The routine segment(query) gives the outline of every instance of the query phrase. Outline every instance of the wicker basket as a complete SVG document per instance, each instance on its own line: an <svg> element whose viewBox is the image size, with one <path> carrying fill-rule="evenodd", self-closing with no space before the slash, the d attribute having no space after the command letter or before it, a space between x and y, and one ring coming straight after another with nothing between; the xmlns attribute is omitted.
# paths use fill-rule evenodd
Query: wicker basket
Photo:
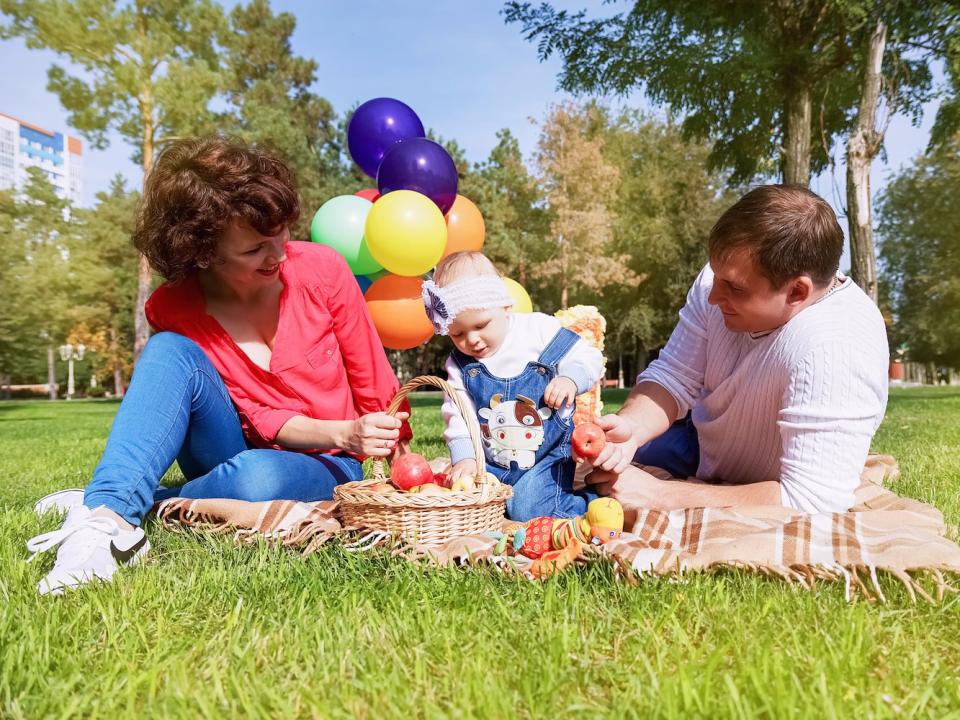
<svg viewBox="0 0 960 720"><path fill-rule="evenodd" d="M334 496L339 503L345 525L387 532L398 536L408 543L435 546L461 535L481 533L500 529L504 519L505 501L513 495L512 488L497 481L485 472L485 460L479 425L473 414L464 407L460 395L445 381L435 376L419 376L402 386L387 410L392 416L410 392L418 387L431 386L444 390L457 406L468 427L478 468L475 490L440 494L425 494L403 492L385 493L370 488L386 480L383 460L373 461L373 479L339 485L334 490Z"/></svg>

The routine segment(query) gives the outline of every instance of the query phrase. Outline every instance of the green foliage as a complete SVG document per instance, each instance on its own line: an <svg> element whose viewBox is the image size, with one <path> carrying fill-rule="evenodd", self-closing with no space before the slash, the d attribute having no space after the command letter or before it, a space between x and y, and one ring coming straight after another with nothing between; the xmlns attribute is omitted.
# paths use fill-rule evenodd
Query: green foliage
<svg viewBox="0 0 960 720"><path fill-rule="evenodd" d="M586 11L571 13L543 4L536 8L527 2L507 2L504 12L507 23L519 23L526 39L539 38L538 50L542 60L558 53L564 64L560 79L561 88L575 92L612 92L624 94L640 86L653 101L683 115L683 136L712 142L709 160L712 169L732 168L735 182L773 173L783 157L788 107L804 93L815 106L824 106L817 130L831 140L846 124L845 109L850 102L849 87L838 86L850 57L846 47L834 37L844 2L771 3L767 2L700 2L696 0L636 0L628 10L602 19L588 19ZM828 159L822 149L812 156L815 170L824 167Z"/></svg>
<svg viewBox="0 0 960 720"><path fill-rule="evenodd" d="M0 193L0 250L5 258L0 268L0 375L9 375L14 383L46 380L47 345L63 342L69 329L67 310L70 302L67 272L70 240L75 227L67 221L69 204L57 197L55 189L40 168L28 168L28 182L21 193L7 191Z"/></svg>
<svg viewBox="0 0 960 720"><path fill-rule="evenodd" d="M281 157L295 173L303 201L303 211L299 222L293 229L294 237L307 238L313 213L330 197L356 190L346 172L337 143L338 128L333 108L327 100L310 91L310 87L316 80L316 61L295 56L290 45L296 22L295 16L288 13L272 14L268 0L251 0L249 5L236 5L229 15L229 26L220 39L224 49L222 81L228 108L217 117L216 129L270 149Z"/></svg>
<svg viewBox="0 0 960 720"><path fill-rule="evenodd" d="M594 104L579 106L571 102L551 107L543 123L534 158L538 178L550 217L549 231L546 237L546 256L534 270L534 275L543 283L558 289L560 308L569 307L571 296L593 293L601 297L608 288L634 283L637 279L628 267L628 256L615 250L613 234L614 196L621 180L619 168L605 157L604 151L608 121L606 112Z"/></svg>
<svg viewBox="0 0 960 720"><path fill-rule="evenodd" d="M960 705L956 669L960 663L960 601L952 594L940 605L912 604L897 582L880 574L888 604L845 603L842 584L820 583L815 593L740 571L688 577L679 582L645 578L637 586L615 580L608 568L596 567L537 584L478 568L427 569L381 553L349 553L335 543L307 558L263 544L237 548L230 537L203 537L146 526L153 549L143 567L121 572L112 583L55 599L37 597L35 585L52 561L48 556L26 565L25 539L58 526L56 517L35 518L31 502L48 491L87 483L118 405L108 402L26 403L0 404L5 430L0 436L0 667L0 715L6 718L139 716L144 718L251 717L551 718L572 714L601 718L813 718L954 717ZM960 441L960 396L951 387L895 391L874 449L897 454L904 472L893 489L940 506L949 525L960 523L960 466L954 449ZM413 418L416 449L429 455L440 448L439 397L417 393ZM614 407L623 394L604 399Z"/></svg>
<svg viewBox="0 0 960 720"><path fill-rule="evenodd" d="M884 281L890 284L890 302L894 317L896 343L906 342L909 359L960 368L960 155L960 142L956 140L917 160L915 165L904 170L889 183L880 199L879 215L880 251Z"/></svg>
<svg viewBox="0 0 960 720"><path fill-rule="evenodd" d="M76 211L76 228L70 250L70 277L72 303L69 314L74 328L80 330L83 342L97 351L91 359L95 369L120 375L116 379L126 378L132 373L133 315L137 290L137 253L131 242L139 193L127 190L119 175L113 181L108 192L97 193L97 203L93 209Z"/></svg>
<svg viewBox="0 0 960 720"><path fill-rule="evenodd" d="M541 60L558 54L564 63L559 80L562 88L574 92L624 94L639 87L654 101L681 115L684 137L711 140L710 168L731 168L734 183L771 175L795 152L807 152L814 173L826 168L834 141L846 133L860 97L859 77L864 41L881 16L889 27L888 49L884 61L888 106L917 120L922 106L933 91L929 64L934 58L951 56L958 15L954 3L856 0L812 0L791 3L678 0L635 0L627 10L601 18L589 18L586 11L574 12L513 0L503 10L507 23L518 23L526 39L537 40ZM796 129L807 134L808 147L793 148L789 137L790 109L807 103L809 127Z"/></svg>
<svg viewBox="0 0 960 720"><path fill-rule="evenodd" d="M517 139L506 127L497 132L498 142L485 161L478 164L476 172L461 181L461 193L472 200L477 205L484 217L486 237L484 251L497 265L501 272L527 288L536 300L538 292L529 283L531 269L546 256L543 241L549 226L548 212L542 203L541 192L537 181L525 164Z"/></svg>
<svg viewBox="0 0 960 720"><path fill-rule="evenodd" d="M57 65L50 67L48 88L57 95L70 114L68 122L98 148L105 147L107 130L117 130L135 149L134 160L149 167L153 148L173 136L189 135L207 126L210 116L208 105L218 87L218 61L213 39L223 22L220 8L208 0L137 0L119 5L113 0L1 0L0 9L11 19L3 34L24 36L29 47L50 49L68 59L84 73L76 75Z"/></svg>
<svg viewBox="0 0 960 720"><path fill-rule="evenodd" d="M617 215L615 233L617 250L629 255L630 268L640 281L608 289L601 302L608 320L608 355L623 352L637 359L641 369L647 352L666 342L677 321L677 314L694 279L706 262L706 241L710 228L723 211L734 201L734 193L726 190L727 180L724 175L708 172L706 159L710 151L706 144L686 142L675 124L655 121L636 112L627 111L614 118L609 128L606 149L611 161L619 165L621 180L616 200Z"/></svg>

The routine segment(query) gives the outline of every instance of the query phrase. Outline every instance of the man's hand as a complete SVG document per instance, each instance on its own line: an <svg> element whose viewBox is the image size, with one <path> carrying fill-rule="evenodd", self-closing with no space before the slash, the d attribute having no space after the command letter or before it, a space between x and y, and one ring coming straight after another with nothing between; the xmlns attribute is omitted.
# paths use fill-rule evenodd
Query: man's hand
<svg viewBox="0 0 960 720"><path fill-rule="evenodd" d="M631 420L619 415L604 415L598 419L597 424L605 431L606 444L600 454L593 462L593 467L614 475L618 475L628 468L632 462L638 446L635 436L635 427Z"/></svg>
<svg viewBox="0 0 960 720"><path fill-rule="evenodd" d="M547 405L555 410L559 409L565 404L572 405L577 395L577 387L573 380L564 376L560 376L553 379L547 386L544 392L544 399Z"/></svg>
<svg viewBox="0 0 960 720"><path fill-rule="evenodd" d="M626 508L670 509L671 503L666 491L670 488L669 482L658 479L638 468L630 466L620 474L599 470L594 471L587 479L588 487L600 495L616 499Z"/></svg>

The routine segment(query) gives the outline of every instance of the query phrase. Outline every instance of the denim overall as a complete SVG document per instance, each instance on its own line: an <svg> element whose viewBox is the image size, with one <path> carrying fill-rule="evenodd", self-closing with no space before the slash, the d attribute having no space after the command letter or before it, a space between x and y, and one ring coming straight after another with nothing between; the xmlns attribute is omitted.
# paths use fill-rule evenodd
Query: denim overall
<svg viewBox="0 0 960 720"><path fill-rule="evenodd" d="M507 514L513 521L526 521L538 516L571 517L585 513L587 500L572 491L575 464L571 457L570 440L572 429L572 413L564 418L544 404L544 391L551 380L558 376L558 364L580 338L576 333L562 327L534 362L529 362L520 375L510 378L497 378L481 363L457 350L451 354L461 369L465 389L475 406L484 436L486 470L514 488L514 495L507 503ZM542 422L542 442L537 442Z"/></svg>

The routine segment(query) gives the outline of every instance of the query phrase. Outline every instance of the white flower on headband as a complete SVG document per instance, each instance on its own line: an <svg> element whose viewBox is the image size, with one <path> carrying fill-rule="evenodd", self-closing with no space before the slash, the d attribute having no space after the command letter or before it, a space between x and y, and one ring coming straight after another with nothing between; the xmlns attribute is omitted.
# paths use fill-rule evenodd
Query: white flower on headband
<svg viewBox="0 0 960 720"><path fill-rule="evenodd" d="M427 315L434 327L436 334L443 335L447 335L449 326L452 319L441 296L441 290L432 280L428 280L423 283L422 290L423 299Z"/></svg>
<svg viewBox="0 0 960 720"><path fill-rule="evenodd" d="M439 287L431 280L425 281L422 286L422 295L426 313L438 335L448 335L450 325L459 313L467 309L483 309L512 306L514 302L500 277L491 275L484 275L457 281L444 287Z"/></svg>

